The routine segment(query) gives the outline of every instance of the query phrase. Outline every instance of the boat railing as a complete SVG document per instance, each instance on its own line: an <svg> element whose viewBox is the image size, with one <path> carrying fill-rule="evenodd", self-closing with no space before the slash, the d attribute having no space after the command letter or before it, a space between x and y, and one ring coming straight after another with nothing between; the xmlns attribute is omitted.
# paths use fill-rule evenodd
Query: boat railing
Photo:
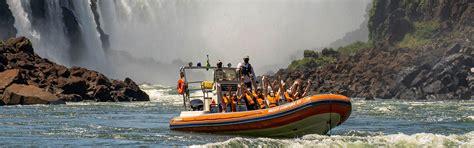
<svg viewBox="0 0 474 148"><path fill-rule="evenodd" d="M183 105L186 111L191 109L191 99L197 98L201 98L203 102L205 111L209 106L212 100L212 93L216 87L210 86L222 82L227 83L232 83L230 84L222 84L222 90L228 91L227 89L230 85L232 91L237 91L237 81L235 80L237 77L235 72L236 68L228 67L216 68L218 67L203 67L191 66L181 67L180 72L184 74L185 85L186 87L185 93L183 96ZM188 75L187 70L204 70L213 73L213 80L190 80ZM233 72L235 73L227 73L231 76L226 76L230 79L222 80L224 81L216 79L215 70L221 69L224 71ZM193 92L195 91L202 91L203 95L197 95L189 92ZM193 85L195 87L189 87ZM218 100L221 98L217 98Z"/></svg>

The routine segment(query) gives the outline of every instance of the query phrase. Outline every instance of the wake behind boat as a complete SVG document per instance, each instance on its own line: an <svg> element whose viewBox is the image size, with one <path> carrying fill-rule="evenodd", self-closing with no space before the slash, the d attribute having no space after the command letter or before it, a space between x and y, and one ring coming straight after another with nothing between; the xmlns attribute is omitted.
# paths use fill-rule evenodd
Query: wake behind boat
<svg viewBox="0 0 474 148"><path fill-rule="evenodd" d="M341 124L348 119L351 113L351 102L349 98L345 96L334 94L322 94L297 98L293 101L289 101L282 92L279 98L277 102L272 102L270 94L262 101L258 101L258 97L249 100L243 99L233 99L227 100L229 96L235 96L240 93L245 98L246 94L245 86L242 81L241 77L242 73L239 68L224 67L209 67L194 66L190 65L180 69L182 78L178 87L178 91L183 95L183 104L186 110L192 111L182 111L179 117L171 118L170 125L170 130L197 132L247 135L254 136L281 137L289 137L302 136L308 134L325 134L331 129ZM212 73L210 80L203 79L199 80L191 80L191 73ZM253 110L247 107L249 101L259 105L259 102L263 104ZM202 95L193 95L192 91L202 91ZM264 89L265 96L267 96L267 90ZM271 90L271 94L275 95Z"/></svg>

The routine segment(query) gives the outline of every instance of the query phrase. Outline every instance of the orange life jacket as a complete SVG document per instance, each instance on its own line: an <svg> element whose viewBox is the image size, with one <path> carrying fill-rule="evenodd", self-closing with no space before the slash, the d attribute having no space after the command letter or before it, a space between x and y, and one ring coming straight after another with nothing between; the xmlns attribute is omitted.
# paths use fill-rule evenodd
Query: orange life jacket
<svg viewBox="0 0 474 148"><path fill-rule="evenodd" d="M265 109L266 105L265 107L265 102L264 98L258 96L255 91L252 93L253 97L255 97L258 104L259 104L259 108L261 109Z"/></svg>
<svg viewBox="0 0 474 148"><path fill-rule="evenodd" d="M227 105L230 101L228 97L224 96L222 97L224 104L226 104Z"/></svg>
<svg viewBox="0 0 474 148"><path fill-rule="evenodd" d="M278 98L280 98L276 96L274 97L273 97L269 95L267 95L267 98L269 102L269 108L276 107L278 104Z"/></svg>
<svg viewBox="0 0 474 148"><path fill-rule="evenodd" d="M247 99L249 105L252 105L256 103L254 102L252 96L248 95L249 94L245 94L245 98Z"/></svg>
<svg viewBox="0 0 474 148"><path fill-rule="evenodd" d="M177 87L178 93L179 94L181 95L184 94L185 90L185 83L184 79L180 79L179 78Z"/></svg>

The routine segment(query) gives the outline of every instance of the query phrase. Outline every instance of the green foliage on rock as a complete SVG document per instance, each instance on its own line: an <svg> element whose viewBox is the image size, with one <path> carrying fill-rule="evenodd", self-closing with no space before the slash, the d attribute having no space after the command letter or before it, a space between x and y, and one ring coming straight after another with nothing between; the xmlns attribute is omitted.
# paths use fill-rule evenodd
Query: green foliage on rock
<svg viewBox="0 0 474 148"><path fill-rule="evenodd" d="M335 62L339 53L335 50L331 48L326 48L321 51L323 52L318 52L314 50L305 50L304 53L304 57L303 59L295 60L287 67L290 69L298 69L313 68L317 68Z"/></svg>
<svg viewBox="0 0 474 148"><path fill-rule="evenodd" d="M437 32L440 27L440 23L435 20L431 20L433 21L428 21L416 22L412 25L414 25L414 31L411 33L406 34L402 41L398 42L398 47L407 48L413 48L432 43L432 39L433 37Z"/></svg>
<svg viewBox="0 0 474 148"><path fill-rule="evenodd" d="M352 55L356 53L361 49L372 48L372 44L369 42L363 42L357 41L357 42L350 44L346 46L340 47L337 49L338 52L345 55Z"/></svg>
<svg viewBox="0 0 474 148"><path fill-rule="evenodd" d="M319 53L313 50L304 50L304 58L318 58L319 57Z"/></svg>

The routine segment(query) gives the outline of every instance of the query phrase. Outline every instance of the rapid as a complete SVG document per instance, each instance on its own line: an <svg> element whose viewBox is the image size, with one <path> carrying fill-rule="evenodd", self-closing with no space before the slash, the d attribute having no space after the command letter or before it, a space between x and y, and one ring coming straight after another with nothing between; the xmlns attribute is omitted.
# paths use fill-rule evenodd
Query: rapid
<svg viewBox="0 0 474 148"><path fill-rule="evenodd" d="M159 85L144 84L139 86L151 96L151 102L118 103L114 102L80 102L61 105L5 106L0 109L0 139L2 139L2 146L179 146L206 147L210 146L239 147L265 146L272 147L278 146L289 147L311 146L318 147L377 147L382 146L397 147L401 146L416 147L474 147L474 101L442 101L430 102L418 101L384 100L367 101L356 98L352 99L353 103L353 111L349 119L343 124L332 130L329 135L307 135L302 137L286 138L250 137L235 135L221 135L197 133L176 132L169 130L168 120L178 115L182 109L182 97L178 96L175 88Z"/></svg>

